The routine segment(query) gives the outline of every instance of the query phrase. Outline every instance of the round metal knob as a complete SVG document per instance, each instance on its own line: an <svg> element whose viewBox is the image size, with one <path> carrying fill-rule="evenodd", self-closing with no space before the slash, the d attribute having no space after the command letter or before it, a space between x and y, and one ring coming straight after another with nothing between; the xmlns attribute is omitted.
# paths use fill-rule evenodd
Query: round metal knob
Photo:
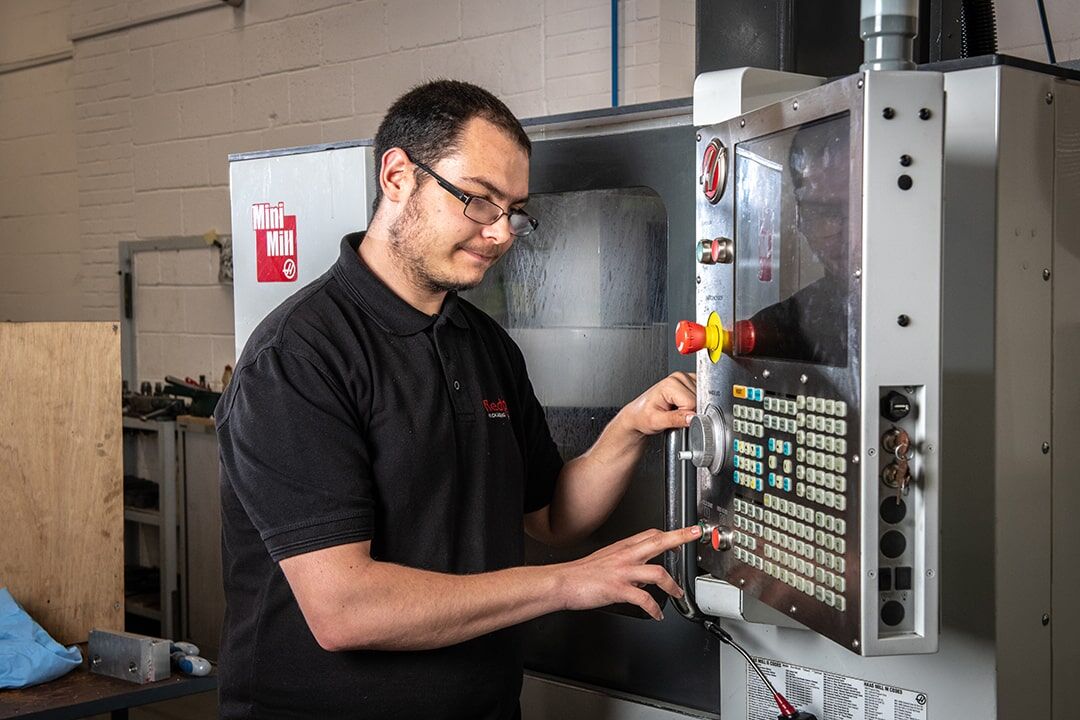
<svg viewBox="0 0 1080 720"><path fill-rule="evenodd" d="M707 469L714 475L719 474L726 458L726 450L729 444L727 425L720 410L713 405L709 405L704 412L693 416L690 423L688 435L691 462L697 467Z"/></svg>

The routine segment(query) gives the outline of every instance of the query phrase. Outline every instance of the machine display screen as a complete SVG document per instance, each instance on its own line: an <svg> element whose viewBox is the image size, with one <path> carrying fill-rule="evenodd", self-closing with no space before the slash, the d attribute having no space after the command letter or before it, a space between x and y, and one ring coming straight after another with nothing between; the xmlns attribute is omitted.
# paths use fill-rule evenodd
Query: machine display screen
<svg viewBox="0 0 1080 720"><path fill-rule="evenodd" d="M850 167L849 114L843 114L737 144L735 154L735 245L736 249L734 354L842 367L847 365L849 305L849 183Z"/></svg>

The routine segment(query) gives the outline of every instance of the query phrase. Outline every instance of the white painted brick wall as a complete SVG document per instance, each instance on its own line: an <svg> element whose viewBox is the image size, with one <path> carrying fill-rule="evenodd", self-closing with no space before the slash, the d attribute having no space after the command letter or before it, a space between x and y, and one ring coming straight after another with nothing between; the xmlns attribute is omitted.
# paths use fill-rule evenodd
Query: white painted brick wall
<svg viewBox="0 0 1080 720"><path fill-rule="evenodd" d="M257 0L236 9L221 7L75 42L75 59L46 83L26 81L37 70L0 77L0 138L19 137L18 143L1 143L0 252L9 260L0 271L0 313L29 319L29 303L15 304L9 298L34 291L37 305L72 319L115 319L119 313L116 249L118 241L229 232L228 153L372 136L387 104L411 86L431 77L451 77L479 83L499 95L522 118L610 105L610 2L597 0ZM136 254L138 379L156 380L165 374L220 376L221 366L233 360L231 287L216 284L216 250ZM622 0L620 10L620 104L689 95L692 83L692 41L686 54L663 51L660 27L693 0ZM48 51L67 45L68 32L77 33L189 5L191 0L3 0L0 4L0 53L30 54L25 45L6 43L32 33ZM25 88L21 94L3 92L8 86Z"/></svg>
<svg viewBox="0 0 1080 720"><path fill-rule="evenodd" d="M79 233L73 64L71 60L0 75L0 320L42 321L78 318L81 314L82 296L79 285L83 261ZM57 53L66 49L69 12L67 0L0 1L0 64ZM92 171L100 173L107 170L97 164Z"/></svg>

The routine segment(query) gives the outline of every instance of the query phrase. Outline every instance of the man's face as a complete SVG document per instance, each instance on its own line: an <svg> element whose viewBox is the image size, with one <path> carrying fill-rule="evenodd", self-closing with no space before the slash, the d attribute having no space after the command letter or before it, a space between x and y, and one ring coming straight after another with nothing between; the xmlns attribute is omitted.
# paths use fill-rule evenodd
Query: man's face
<svg viewBox="0 0 1080 720"><path fill-rule="evenodd" d="M464 204L421 170L416 170L418 185L406 201L404 209L389 229L391 249L409 278L417 287L434 292L469 289L478 285L486 272L511 247L513 240L506 215L491 225L481 225L463 215ZM505 210L522 207L528 196L528 158L525 152L507 133L483 119L474 118L465 124L458 151L434 163L432 170L467 194L485 198Z"/></svg>

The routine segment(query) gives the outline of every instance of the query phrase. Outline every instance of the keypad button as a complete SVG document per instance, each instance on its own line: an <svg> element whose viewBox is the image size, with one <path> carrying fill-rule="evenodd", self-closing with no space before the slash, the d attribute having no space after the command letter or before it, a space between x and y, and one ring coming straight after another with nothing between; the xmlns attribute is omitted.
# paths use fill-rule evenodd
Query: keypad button
<svg viewBox="0 0 1080 720"><path fill-rule="evenodd" d="M839 435L846 435L847 431L847 425L846 421L842 420L837 420L835 424L835 433Z"/></svg>
<svg viewBox="0 0 1080 720"><path fill-rule="evenodd" d="M846 492L846 478L841 474L836 475L835 487L836 491L840 493Z"/></svg>
<svg viewBox="0 0 1080 720"><path fill-rule="evenodd" d="M836 496L835 502L835 506L837 510L842 512L846 510L847 505L847 501L846 496L841 494Z"/></svg>
<svg viewBox="0 0 1080 720"><path fill-rule="evenodd" d="M806 426L806 415L800 412L796 416L796 424L798 428L802 428Z"/></svg>
<svg viewBox="0 0 1080 720"><path fill-rule="evenodd" d="M836 408L836 401L828 398L825 402L825 413L829 415L835 414Z"/></svg>
<svg viewBox="0 0 1080 720"><path fill-rule="evenodd" d="M846 521L840 518L837 518L835 524L835 530L839 535L844 535L846 531Z"/></svg>
<svg viewBox="0 0 1080 720"><path fill-rule="evenodd" d="M847 443L845 439L841 438L837 438L835 445L835 451L841 455L846 454L847 450Z"/></svg>
<svg viewBox="0 0 1080 720"><path fill-rule="evenodd" d="M806 396L802 395L797 395L796 401L796 405L797 409L802 409L806 407Z"/></svg>
<svg viewBox="0 0 1080 720"><path fill-rule="evenodd" d="M845 458L838 456L835 459L835 468L837 472L842 474L846 472L847 466L847 462Z"/></svg>
<svg viewBox="0 0 1080 720"><path fill-rule="evenodd" d="M837 553L844 554L846 551L846 541L842 538L835 538L835 549Z"/></svg>

